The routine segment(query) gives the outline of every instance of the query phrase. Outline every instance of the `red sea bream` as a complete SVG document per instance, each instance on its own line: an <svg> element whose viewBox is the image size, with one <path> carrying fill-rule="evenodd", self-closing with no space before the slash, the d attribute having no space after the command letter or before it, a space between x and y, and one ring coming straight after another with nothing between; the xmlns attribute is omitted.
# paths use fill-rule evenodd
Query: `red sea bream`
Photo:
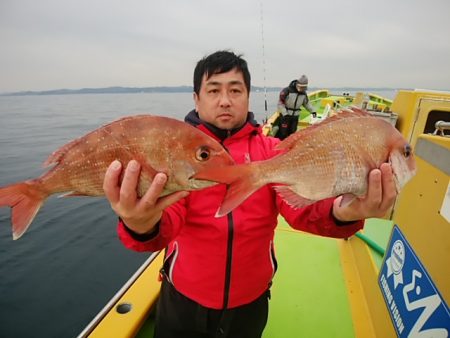
<svg viewBox="0 0 450 338"><path fill-rule="evenodd" d="M70 142L53 153L43 165L55 165L40 177L0 188L0 206L11 206L12 212L13 239L17 239L25 232L47 197L55 193L66 192L65 196L100 196L104 194L102 186L105 173L110 163L117 159L125 166L133 159L141 163L141 173L138 189L139 197L144 194L157 172L164 172L169 176L162 196L181 190L191 191L204 188L215 184L214 182L194 179L193 175L201 169L217 168L235 163L219 143L194 127L180 121L165 117L146 115L139 115L122 118Z"/></svg>
<svg viewBox="0 0 450 338"><path fill-rule="evenodd" d="M344 195L343 203L350 203L355 197L365 195L367 190L368 174L372 169L379 168L382 163L390 161L398 191L415 173L415 160L410 146L398 130L386 121L371 115L356 108L338 114L308 128L299 131L278 144L277 148L281 154L269 160L209 170L202 171L194 177L229 184L225 198L216 216L223 216L232 210L255 191L266 184L273 183L276 191L291 205L297 208L325 198Z"/></svg>

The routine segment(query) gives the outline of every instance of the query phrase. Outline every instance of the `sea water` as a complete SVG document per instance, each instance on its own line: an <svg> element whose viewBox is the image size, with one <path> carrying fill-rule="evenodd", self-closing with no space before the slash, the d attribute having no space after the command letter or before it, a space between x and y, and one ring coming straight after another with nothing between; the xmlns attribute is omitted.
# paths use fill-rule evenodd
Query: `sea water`
<svg viewBox="0 0 450 338"><path fill-rule="evenodd" d="M136 253L123 247L116 234L117 218L104 198L81 197L59 198L52 196L45 203L28 230L19 240L12 241L9 208L0 208L0 337L58 337L76 337L146 259L150 253ZM147 113L181 119L194 107L191 93L146 93L136 94L44 95L40 96L0 96L0 186L37 177L46 171L41 166L48 155L66 143L122 116ZM260 123L276 109L278 92L251 92L250 108ZM376 93L393 99L394 90Z"/></svg>

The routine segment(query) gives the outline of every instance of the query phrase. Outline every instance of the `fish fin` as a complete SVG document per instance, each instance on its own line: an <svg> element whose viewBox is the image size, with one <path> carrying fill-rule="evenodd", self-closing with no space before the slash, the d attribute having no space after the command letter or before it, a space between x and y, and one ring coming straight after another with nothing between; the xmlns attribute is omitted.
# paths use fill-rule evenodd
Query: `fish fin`
<svg viewBox="0 0 450 338"><path fill-rule="evenodd" d="M60 163L68 151L79 144L80 144L81 140L85 138L87 135L86 136L75 139L59 148L51 154L49 156L43 164L42 167L47 167L53 164Z"/></svg>
<svg viewBox="0 0 450 338"><path fill-rule="evenodd" d="M12 208L11 213L11 218L13 238L15 240L21 237L26 231L45 200L48 196L48 194L40 190L36 181L27 181L0 188L0 206L8 206Z"/></svg>
<svg viewBox="0 0 450 338"><path fill-rule="evenodd" d="M352 106L353 107L343 109L339 111L336 115L329 117L306 128L300 130L292 134L274 147L275 150L291 149L298 141L303 139L306 137L317 128L321 127L339 120L351 118L374 117L366 111L356 107Z"/></svg>
<svg viewBox="0 0 450 338"><path fill-rule="evenodd" d="M247 164L243 164L231 166L217 167L212 167L199 170L196 174L191 177L194 179L205 180L220 183L231 184L236 181L245 176L251 177L252 175L254 165L252 162Z"/></svg>
<svg viewBox="0 0 450 338"><path fill-rule="evenodd" d="M261 186L263 185L255 178L254 171L257 164L251 163L232 166L217 167L201 170L193 176L194 179L205 180L220 183L224 183L229 185L224 199L216 214L216 217L220 217L225 215L231 211L245 200L249 196Z"/></svg>
<svg viewBox="0 0 450 338"><path fill-rule="evenodd" d="M215 217L220 217L224 216L230 212L242 203L252 194L262 186L255 181L247 178L247 177L242 177L232 182L228 188L224 199L221 205L216 213Z"/></svg>
<svg viewBox="0 0 450 338"><path fill-rule="evenodd" d="M58 196L58 198L73 197L87 196L86 194L77 192L75 191L69 191L71 192L67 192Z"/></svg>
<svg viewBox="0 0 450 338"><path fill-rule="evenodd" d="M290 187L286 186L274 186L274 188L280 195L289 205L295 208L299 208L312 204L316 202L315 200L311 200L301 196L294 192Z"/></svg>
<svg viewBox="0 0 450 338"><path fill-rule="evenodd" d="M151 182L158 172L159 171L155 170L144 156L136 156L135 159L140 163L141 167L141 177L147 177ZM165 174L168 175L168 173Z"/></svg>
<svg viewBox="0 0 450 338"><path fill-rule="evenodd" d="M341 207L345 207L351 204L356 198L356 196L352 194L348 193L343 195L342 194L342 198L339 205Z"/></svg>
<svg viewBox="0 0 450 338"><path fill-rule="evenodd" d="M73 148L84 142L85 142L92 138L97 139L101 137L108 137L111 141L115 141L116 144L120 147L122 151L130 153L130 158L134 158L136 154L132 154L129 150L126 145L125 145L111 133L111 130L115 125L129 121L139 118L146 117L144 116L127 116L104 125L103 126L88 133L81 137L77 138L62 146L51 154L46 160L43 164L43 167L47 167L53 164L60 163L64 158L67 153Z"/></svg>
<svg viewBox="0 0 450 338"><path fill-rule="evenodd" d="M261 162L249 163L232 166L217 167L201 170L192 177L195 179L206 180L219 183L224 183L229 185L224 199L215 216L218 217L222 217L230 212L244 201L254 192L267 183L260 179L258 179L258 168Z"/></svg>

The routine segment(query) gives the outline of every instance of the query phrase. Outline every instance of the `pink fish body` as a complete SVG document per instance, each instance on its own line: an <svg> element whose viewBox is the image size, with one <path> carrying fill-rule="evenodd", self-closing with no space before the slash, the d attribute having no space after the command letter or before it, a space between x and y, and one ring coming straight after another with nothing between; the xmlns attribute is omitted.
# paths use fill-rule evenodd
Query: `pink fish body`
<svg viewBox="0 0 450 338"><path fill-rule="evenodd" d="M125 167L130 160L134 159L140 162L142 168L137 194L142 197L157 172L164 172L169 176L163 195L182 190L190 191L205 188L216 183L192 178L200 169L215 168L235 163L219 143L194 127L180 121L165 117L146 115L124 117L72 141L50 155L44 166L55 164L51 169L38 178L25 181L0 188L0 206L11 206L12 213L13 238L17 239L25 232L47 197L55 193L65 192L67 196L103 196L103 181L106 170L111 162L118 159Z"/></svg>
<svg viewBox="0 0 450 338"><path fill-rule="evenodd" d="M283 153L269 160L200 172L195 177L229 184L226 196L216 216L224 216L241 203L250 195L264 185L273 183L278 193L291 205L298 208L326 198L342 195L348 203L357 196L364 196L367 190L368 174L372 169L379 168L382 163L387 162L391 163L398 191L415 173L415 161L410 146L400 133L389 123L358 109L353 108L296 133L281 142L276 148Z"/></svg>

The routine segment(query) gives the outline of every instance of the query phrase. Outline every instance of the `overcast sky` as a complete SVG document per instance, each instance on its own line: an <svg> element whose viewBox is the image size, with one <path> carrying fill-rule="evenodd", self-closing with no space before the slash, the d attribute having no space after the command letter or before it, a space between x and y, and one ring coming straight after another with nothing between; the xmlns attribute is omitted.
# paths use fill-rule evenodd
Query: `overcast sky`
<svg viewBox="0 0 450 338"><path fill-rule="evenodd" d="M168 1L132 0L0 0L0 92L70 88L121 86L137 87L191 85L193 69L198 59L219 49L230 49L245 56L249 64L253 86L284 86L304 73L308 75L311 87L370 87L450 89L450 0L324 0L320 1L282 0L172 0Z"/></svg>

